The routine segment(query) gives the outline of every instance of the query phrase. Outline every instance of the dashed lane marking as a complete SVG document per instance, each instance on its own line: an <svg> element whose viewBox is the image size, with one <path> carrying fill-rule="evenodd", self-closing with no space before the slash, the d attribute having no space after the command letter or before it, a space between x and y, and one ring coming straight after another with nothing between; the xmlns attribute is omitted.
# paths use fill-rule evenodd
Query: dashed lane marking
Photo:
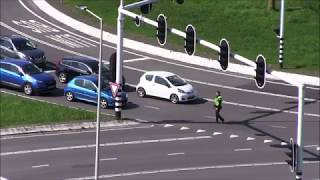
<svg viewBox="0 0 320 180"><path fill-rule="evenodd" d="M146 108L159 110L161 109L159 107L151 106L143 106Z"/></svg>
<svg viewBox="0 0 320 180"><path fill-rule="evenodd" d="M169 156L173 156L182 155L186 154L183 152L180 152L176 153L171 153L167 155Z"/></svg>
<svg viewBox="0 0 320 180"><path fill-rule="evenodd" d="M204 118L212 119L216 119L216 117L212 116L204 116Z"/></svg>
<svg viewBox="0 0 320 180"><path fill-rule="evenodd" d="M264 143L271 143L273 141L271 140L264 140Z"/></svg>
<svg viewBox="0 0 320 180"><path fill-rule="evenodd" d="M214 136L223 134L220 132L214 132L212 135Z"/></svg>
<svg viewBox="0 0 320 180"><path fill-rule="evenodd" d="M191 128L187 127L184 126L179 129L181 130L189 130Z"/></svg>
<svg viewBox="0 0 320 180"><path fill-rule="evenodd" d="M195 132L197 133L201 133L206 132L206 130L200 129L199 129Z"/></svg>
<svg viewBox="0 0 320 180"><path fill-rule="evenodd" d="M165 128L169 127L173 127L175 125L169 124L165 124L164 126Z"/></svg>
<svg viewBox="0 0 320 180"><path fill-rule="evenodd" d="M303 147L307 148L314 147L318 147L318 145L306 145Z"/></svg>
<svg viewBox="0 0 320 180"><path fill-rule="evenodd" d="M145 171L131 172L122 173L114 174L110 174L100 175L99 178L107 178L124 177L142 175L158 174L163 173L183 172L204 170L217 169L235 168L250 167L254 167L275 166L286 166L289 164L286 162L264 162L266 163L261 163L241 164L236 164L222 165L202 166L191 167L179 168L164 169L156 170ZM71 178L65 179L68 180L89 180L94 179L94 176L86 176L88 177ZM307 164L318 164L320 161L305 161L302 163Z"/></svg>
<svg viewBox="0 0 320 180"><path fill-rule="evenodd" d="M247 139L245 140L250 141L255 140L255 138L251 137L247 137Z"/></svg>
<svg viewBox="0 0 320 180"><path fill-rule="evenodd" d="M132 59L124 60L125 63L132 62L142 61L147 60L152 60L147 57L141 57L143 58L138 58Z"/></svg>
<svg viewBox="0 0 320 180"><path fill-rule="evenodd" d="M230 137L230 139L239 137L239 135L231 134Z"/></svg>
<svg viewBox="0 0 320 180"><path fill-rule="evenodd" d="M49 167L49 164L42 164L40 165L36 165L32 166L32 168L36 168Z"/></svg>
<svg viewBox="0 0 320 180"><path fill-rule="evenodd" d="M1 177L0 176L0 180L9 180L7 178Z"/></svg>
<svg viewBox="0 0 320 180"><path fill-rule="evenodd" d="M113 161L119 159L117 158L103 158L105 159L100 159L100 161Z"/></svg>
<svg viewBox="0 0 320 180"><path fill-rule="evenodd" d="M275 128L279 128L284 129L288 127L283 126L275 126L271 125L269 126Z"/></svg>
<svg viewBox="0 0 320 180"><path fill-rule="evenodd" d="M281 144L279 145L283 146L287 146L289 144L285 142L281 142Z"/></svg>
<svg viewBox="0 0 320 180"><path fill-rule="evenodd" d="M234 151L237 151L235 152L240 151L251 151L253 149L251 148L244 148L242 149L234 149Z"/></svg>
<svg viewBox="0 0 320 180"><path fill-rule="evenodd" d="M194 140L209 139L213 137L211 136L194 136L192 137L173 138L161 139L142 140L132 141L120 142L116 142L100 144L101 147L120 146L125 145L135 145L151 143L161 143L165 142L182 141L190 141ZM87 144L85 145L67 146L51 148L36 149L30 150L25 150L10 152L1 152L0 155L1 156L18 155L34 153L46 152L57 151L73 150L80 149L93 148L97 146L94 144Z"/></svg>
<svg viewBox="0 0 320 180"><path fill-rule="evenodd" d="M320 147L317 147L316 150L319 151L320 151Z"/></svg>

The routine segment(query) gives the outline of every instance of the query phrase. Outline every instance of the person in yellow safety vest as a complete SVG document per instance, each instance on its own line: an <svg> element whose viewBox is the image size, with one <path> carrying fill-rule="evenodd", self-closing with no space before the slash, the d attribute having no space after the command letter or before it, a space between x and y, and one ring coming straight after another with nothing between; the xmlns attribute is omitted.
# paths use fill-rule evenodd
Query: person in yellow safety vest
<svg viewBox="0 0 320 180"><path fill-rule="evenodd" d="M216 116L216 122L219 123L219 118L223 124L224 121L224 119L220 114L220 110L222 109L222 105L223 99L219 90L218 92L217 90L216 95L214 98L214 104Z"/></svg>

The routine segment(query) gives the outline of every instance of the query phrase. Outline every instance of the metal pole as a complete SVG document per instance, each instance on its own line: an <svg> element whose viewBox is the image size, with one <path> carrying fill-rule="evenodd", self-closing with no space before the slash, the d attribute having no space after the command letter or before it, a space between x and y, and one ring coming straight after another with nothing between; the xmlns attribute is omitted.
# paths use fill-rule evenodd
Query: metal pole
<svg viewBox="0 0 320 180"><path fill-rule="evenodd" d="M279 43L279 58L278 60L280 68L283 68L284 52L284 17L285 5L284 0L281 0L281 4L280 21L280 26Z"/></svg>
<svg viewBox="0 0 320 180"><path fill-rule="evenodd" d="M116 83L120 85L118 92L115 98L115 116L117 120L120 120L121 119L122 101L121 103L122 97L121 93L122 91L122 66L123 68L122 61L123 41L124 20L124 17L121 11L123 8L124 0L120 0L120 5L118 9L117 29L117 49L116 68Z"/></svg>
<svg viewBox="0 0 320 180"><path fill-rule="evenodd" d="M298 148L297 159L296 176L296 180L302 180L303 164L303 128L304 121L303 123L304 107L304 86L303 84L298 87L299 93L298 109L298 113L297 132L297 144Z"/></svg>

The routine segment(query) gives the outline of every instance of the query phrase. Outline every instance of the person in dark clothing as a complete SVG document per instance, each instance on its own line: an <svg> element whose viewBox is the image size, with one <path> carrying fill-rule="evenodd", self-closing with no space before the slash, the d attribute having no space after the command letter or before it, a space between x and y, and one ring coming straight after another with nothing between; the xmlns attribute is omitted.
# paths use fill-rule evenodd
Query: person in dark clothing
<svg viewBox="0 0 320 180"><path fill-rule="evenodd" d="M219 118L223 124L224 121L224 119L220 114L220 112L222 108L222 101L223 101L220 91L218 91L217 90L216 95L214 98L214 104L216 116L216 122L219 123Z"/></svg>

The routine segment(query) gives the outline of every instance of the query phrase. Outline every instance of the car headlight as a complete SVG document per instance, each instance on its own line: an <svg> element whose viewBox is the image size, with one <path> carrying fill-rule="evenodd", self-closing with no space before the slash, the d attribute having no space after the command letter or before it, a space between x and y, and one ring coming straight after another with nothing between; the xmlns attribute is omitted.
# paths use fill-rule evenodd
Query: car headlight
<svg viewBox="0 0 320 180"><path fill-rule="evenodd" d="M184 91L180 89L178 89L178 92L181 93L185 94L185 91Z"/></svg>

